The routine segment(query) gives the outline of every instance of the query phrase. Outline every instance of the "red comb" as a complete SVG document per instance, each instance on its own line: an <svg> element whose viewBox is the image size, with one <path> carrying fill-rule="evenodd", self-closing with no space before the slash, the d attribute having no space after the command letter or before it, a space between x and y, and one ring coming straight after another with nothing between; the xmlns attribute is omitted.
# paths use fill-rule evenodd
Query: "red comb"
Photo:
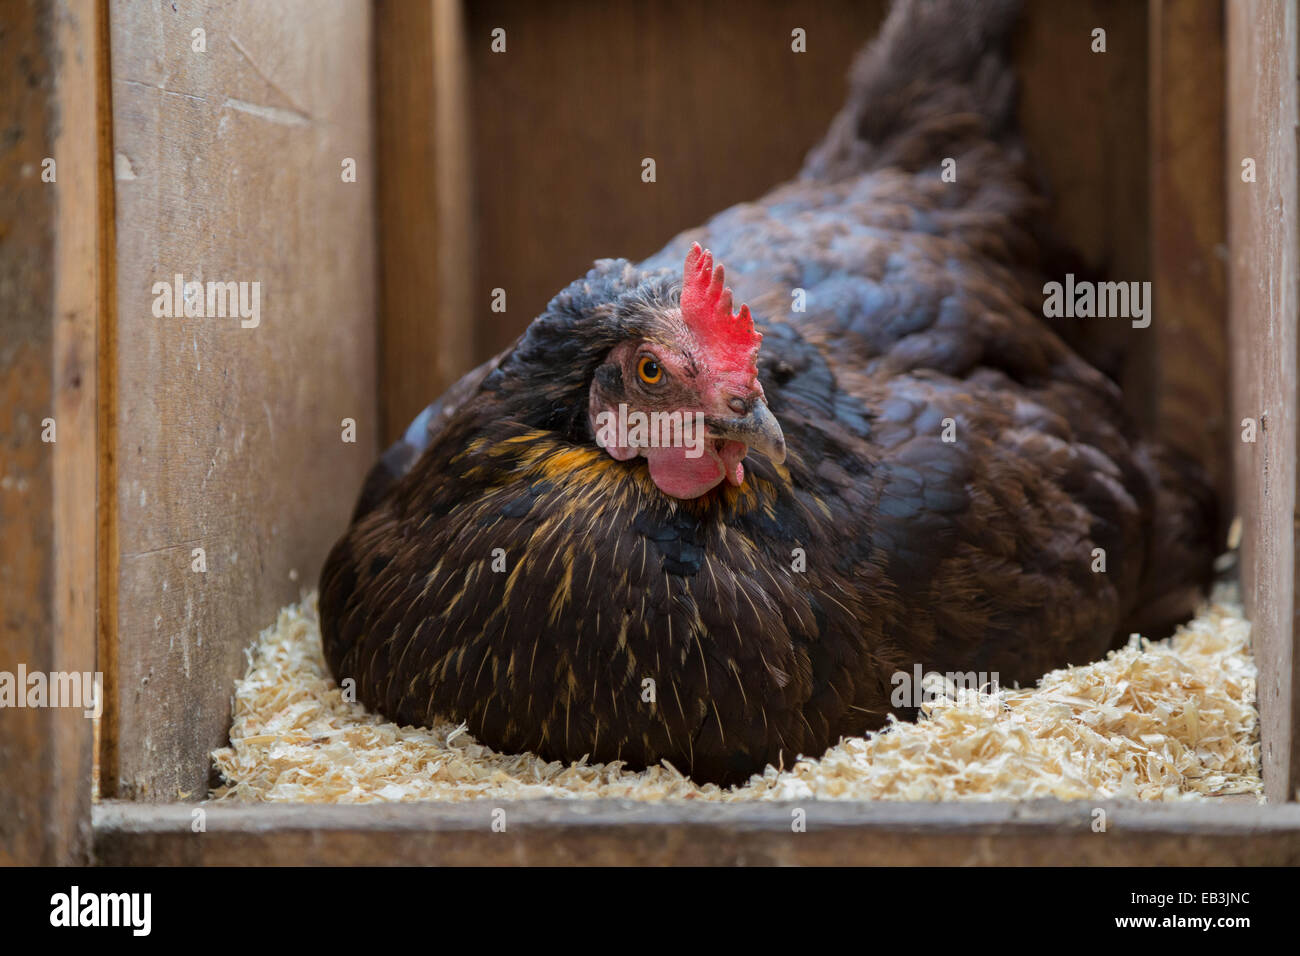
<svg viewBox="0 0 1300 956"><path fill-rule="evenodd" d="M748 306L742 303L739 313L732 315L732 290L724 286L724 270L721 264L715 266L710 252L694 242L685 259L681 305L684 320L699 344L720 367L718 371L743 372L750 376L756 375L756 359L762 335L755 330Z"/></svg>

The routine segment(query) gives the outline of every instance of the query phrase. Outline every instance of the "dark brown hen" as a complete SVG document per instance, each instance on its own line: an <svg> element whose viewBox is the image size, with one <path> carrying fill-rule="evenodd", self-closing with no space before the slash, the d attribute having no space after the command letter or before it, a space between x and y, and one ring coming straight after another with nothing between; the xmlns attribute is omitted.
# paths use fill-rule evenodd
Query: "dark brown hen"
<svg viewBox="0 0 1300 956"><path fill-rule="evenodd" d="M1011 128L1012 81L1002 53L1013 5L902 2L855 66L851 99L797 180L679 237L643 264L606 259L556 297L511 350L467 377L427 411L373 470L349 528L322 571L320 606L325 653L336 678L355 680L360 701L399 722L425 724L440 716L463 720L481 741L499 750L645 766L664 759L700 780L730 783L882 725L888 713L912 714L911 702L891 700L896 674L920 669L994 675L1003 683L1032 681L1051 668L1096 659L1132 626L1162 627L1189 612L1210 571L1212 499L1194 469L1134 433L1113 382L1081 359L1041 318L1040 207ZM681 272L694 241L713 250L765 332L753 377L743 316L706 328ZM599 411L617 408L702 415L709 431L703 458L597 438ZM942 159L956 159L956 182L940 179Z"/></svg>

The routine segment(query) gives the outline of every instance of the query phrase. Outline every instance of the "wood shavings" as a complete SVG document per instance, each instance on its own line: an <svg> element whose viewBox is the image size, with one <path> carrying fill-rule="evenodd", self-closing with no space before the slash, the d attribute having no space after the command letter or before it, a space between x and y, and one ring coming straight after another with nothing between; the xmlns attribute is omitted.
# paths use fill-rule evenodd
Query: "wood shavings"
<svg viewBox="0 0 1300 956"><path fill-rule="evenodd" d="M344 699L322 660L314 594L286 608L249 650L249 670L236 686L231 744L212 755L225 782L211 797L222 800L355 803L367 801L505 799L539 797L716 800L875 799L908 800L1013 800L1038 798L1171 800L1262 793L1254 669L1249 632L1233 587L1221 585L1197 617L1166 642L1135 639L1097 663L1050 672L1032 689L1001 689L993 694L971 691L927 705L917 723L892 721L883 731L842 741L819 759L804 759L783 772L771 767L735 790L697 785L668 765L633 773L616 764L550 763L532 755L501 755L476 742L464 725L442 722L433 728L400 727Z"/></svg>

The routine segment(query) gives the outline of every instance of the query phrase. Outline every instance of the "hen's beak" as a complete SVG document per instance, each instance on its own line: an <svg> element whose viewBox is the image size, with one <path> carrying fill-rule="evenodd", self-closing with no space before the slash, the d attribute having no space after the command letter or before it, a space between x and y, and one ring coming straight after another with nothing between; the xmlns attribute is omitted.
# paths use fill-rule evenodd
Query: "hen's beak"
<svg viewBox="0 0 1300 956"><path fill-rule="evenodd" d="M759 452L777 464L783 463L786 457L786 451L783 433L779 424L762 399L754 399L748 414L744 416L729 418L706 417L705 421L711 437L723 440L733 440L745 444L750 450Z"/></svg>

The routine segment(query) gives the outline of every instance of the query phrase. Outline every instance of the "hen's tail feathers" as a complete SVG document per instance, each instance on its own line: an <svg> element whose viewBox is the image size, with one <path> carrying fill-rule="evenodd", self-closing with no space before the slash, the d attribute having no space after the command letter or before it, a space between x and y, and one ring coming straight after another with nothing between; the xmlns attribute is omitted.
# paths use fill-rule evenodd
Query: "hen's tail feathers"
<svg viewBox="0 0 1300 956"><path fill-rule="evenodd" d="M945 144L974 136L996 139L1013 127L1015 80L1005 51L1020 8L1020 0L896 0L878 35L857 57L850 73L850 91L847 102L833 121L826 139L810 153L802 173L806 178L835 179L885 165L910 170L931 162Z"/></svg>

